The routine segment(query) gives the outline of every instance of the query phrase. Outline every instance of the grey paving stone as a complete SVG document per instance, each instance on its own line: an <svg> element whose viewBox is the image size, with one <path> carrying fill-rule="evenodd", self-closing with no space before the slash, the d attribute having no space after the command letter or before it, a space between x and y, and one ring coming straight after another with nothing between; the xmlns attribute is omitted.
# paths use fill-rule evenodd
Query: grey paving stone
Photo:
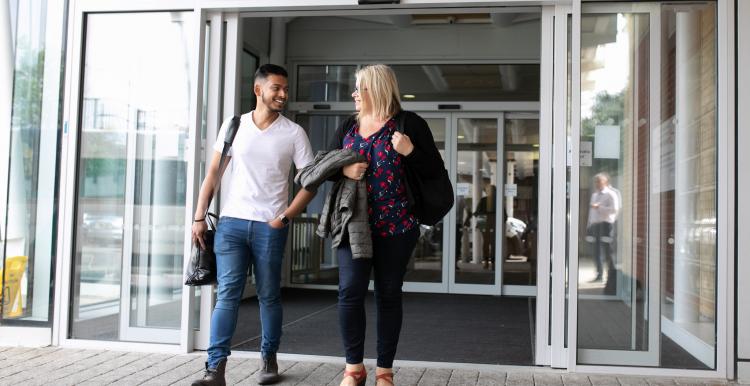
<svg viewBox="0 0 750 386"><path fill-rule="evenodd" d="M194 373L196 367L200 366L204 362L202 358L194 357L192 359L182 363L182 364L143 383L144 386L159 386L172 384Z"/></svg>
<svg viewBox="0 0 750 386"><path fill-rule="evenodd" d="M315 386L326 385L333 381L338 375L342 370L342 366L326 363L324 363L314 370L305 378L297 385L306 385Z"/></svg>
<svg viewBox="0 0 750 386"><path fill-rule="evenodd" d="M508 377L508 374L504 372L484 371L481 371L478 378L476 385L479 386L500 386L505 385Z"/></svg>
<svg viewBox="0 0 750 386"><path fill-rule="evenodd" d="M59 350L44 350L35 354L27 352L21 355L26 359L9 358L0 362L0 379L26 370L35 368L62 358L66 355L58 349Z"/></svg>
<svg viewBox="0 0 750 386"><path fill-rule="evenodd" d="M143 368L125 375L125 376L112 384L116 385L120 385L124 386L144 383L183 364L186 358L179 356L173 356L163 361L156 361L152 360L148 361Z"/></svg>
<svg viewBox="0 0 750 386"><path fill-rule="evenodd" d="M588 386L593 385L588 376L583 374L573 374L567 373L569 374L562 374L562 378L564 386Z"/></svg>
<svg viewBox="0 0 750 386"><path fill-rule="evenodd" d="M172 383L172 385L181 386L187 386L191 385L193 381L197 380L202 378L204 374L204 370L199 370L201 371L196 371L182 379L177 381L177 382ZM225 375L225 379L226 381L226 377ZM229 384L231 383L226 383Z"/></svg>
<svg viewBox="0 0 750 386"><path fill-rule="evenodd" d="M508 372L506 380L504 385L513 386L525 386L534 385L533 373L529 372Z"/></svg>
<svg viewBox="0 0 750 386"><path fill-rule="evenodd" d="M428 368L424 373L417 385L420 386L436 386L447 385L451 375L451 370L443 369L438 369Z"/></svg>
<svg viewBox="0 0 750 386"><path fill-rule="evenodd" d="M96 378L136 361L142 358L143 354L137 353L111 352L112 358L97 364L88 366L78 373L62 378L57 381L65 385L69 384L74 385ZM96 357L99 358L104 356L102 355Z"/></svg>
<svg viewBox="0 0 750 386"><path fill-rule="evenodd" d="M672 386L676 385L675 381L671 378L659 377L649 377L647 380L649 385L656 386Z"/></svg>
<svg viewBox="0 0 750 386"><path fill-rule="evenodd" d="M248 363L255 366L245 366L246 369L242 370L248 375L236 383L238 385L257 385L256 378L256 374L259 369L261 365L260 359L250 359ZM280 374L284 374L288 369L296 365L298 362L290 361L278 361L279 371ZM249 369L253 369L252 373L250 373Z"/></svg>
<svg viewBox="0 0 750 386"><path fill-rule="evenodd" d="M426 370L422 368L401 367L395 370L394 379L399 385L408 386L416 386L422 378Z"/></svg>
<svg viewBox="0 0 750 386"><path fill-rule="evenodd" d="M563 386L562 378L560 374L546 373L538 373L533 375L534 385L539 386Z"/></svg>
<svg viewBox="0 0 750 386"><path fill-rule="evenodd" d="M170 355L162 354L147 354L137 353L134 355L139 357L136 360L124 363L121 366L114 368L109 372L96 376L88 381L94 384L107 384L112 383L129 376L151 366L155 363L165 360L171 357Z"/></svg>
<svg viewBox="0 0 750 386"><path fill-rule="evenodd" d="M466 386L470 385L475 386L479 377L479 371L463 370L453 370L449 379L448 386Z"/></svg>
<svg viewBox="0 0 750 386"><path fill-rule="evenodd" d="M128 353L112 351L106 351L100 353L56 370L51 374L45 378L56 385L74 385L109 371L112 369L112 363L117 363L117 359L126 355Z"/></svg>
<svg viewBox="0 0 750 386"><path fill-rule="evenodd" d="M49 384L55 379L60 376L60 372L66 372L65 368L76 362L99 354L104 351L96 350L83 350L75 352L67 353L61 351L51 354L55 359L27 369L29 371L22 371L6 377L0 378L0 382L4 384L29 384L34 383L34 379L40 379Z"/></svg>
<svg viewBox="0 0 750 386"><path fill-rule="evenodd" d="M590 381L593 386L619 386L620 382L618 381L617 377L608 375L590 375L589 378Z"/></svg>
<svg viewBox="0 0 750 386"><path fill-rule="evenodd" d="M246 358L236 359L230 358L227 365L226 375L225 378L228 384L236 384L247 378L252 377L259 368L259 360Z"/></svg>
<svg viewBox="0 0 750 386"><path fill-rule="evenodd" d="M322 363L306 362L298 362L283 371L280 370L281 380L278 384L280 386L291 386L299 384L311 373L320 367Z"/></svg>
<svg viewBox="0 0 750 386"><path fill-rule="evenodd" d="M337 374L334 377L334 378L327 383L326 386L338 386L340 383L341 378L343 374L343 366L339 366L339 370Z"/></svg>
<svg viewBox="0 0 750 386"><path fill-rule="evenodd" d="M617 379L622 386L646 386L648 385L648 381L645 377L640 377L618 376Z"/></svg>

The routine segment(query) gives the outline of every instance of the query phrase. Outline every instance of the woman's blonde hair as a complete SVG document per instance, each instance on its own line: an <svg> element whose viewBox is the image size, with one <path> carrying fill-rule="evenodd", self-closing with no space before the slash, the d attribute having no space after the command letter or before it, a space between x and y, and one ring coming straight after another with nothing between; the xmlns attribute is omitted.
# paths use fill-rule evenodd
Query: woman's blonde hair
<svg viewBox="0 0 750 386"><path fill-rule="evenodd" d="M359 89L369 93L370 99L372 103L372 114L376 117L380 118L393 117L401 110L399 89L394 71L389 66L382 64L374 64L365 66L356 72L356 78L359 84Z"/></svg>

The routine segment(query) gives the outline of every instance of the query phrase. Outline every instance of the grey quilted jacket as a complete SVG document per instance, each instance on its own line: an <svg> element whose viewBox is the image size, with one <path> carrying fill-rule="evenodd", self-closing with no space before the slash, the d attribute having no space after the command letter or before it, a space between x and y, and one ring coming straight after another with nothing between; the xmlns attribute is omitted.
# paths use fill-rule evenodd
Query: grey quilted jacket
<svg viewBox="0 0 750 386"><path fill-rule="evenodd" d="M372 258L372 240L368 217L368 207L366 185L364 180L353 180L342 176L335 183L333 187L326 197L319 224L316 233L321 237L331 236L333 249L337 248L347 233L353 258ZM299 171L295 177L295 182L307 190L313 192L317 190L318 186L340 173L342 167L358 162L366 161L366 157L348 149L339 149L318 152L313 162Z"/></svg>

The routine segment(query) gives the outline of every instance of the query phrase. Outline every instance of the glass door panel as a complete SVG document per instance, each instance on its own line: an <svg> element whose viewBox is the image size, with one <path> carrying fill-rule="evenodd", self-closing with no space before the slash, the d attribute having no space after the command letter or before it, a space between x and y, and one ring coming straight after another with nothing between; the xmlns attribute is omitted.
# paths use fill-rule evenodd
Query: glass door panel
<svg viewBox="0 0 750 386"><path fill-rule="evenodd" d="M578 281L578 346L580 363L592 363L625 361L633 365L648 365L655 361L659 342L651 334L649 322L656 323L648 309L653 303L649 297L649 259L657 257L648 255L648 203L643 193L648 192L648 135L638 135L639 130L648 130L650 98L648 77L650 20L650 13L605 13L582 15L582 24L601 26L597 33L581 34L581 68L588 68L589 61L600 60L604 65L586 72L582 79L594 79L590 84L582 83L581 106L579 218ZM619 52L616 58L599 52Z"/></svg>
<svg viewBox="0 0 750 386"><path fill-rule="evenodd" d="M498 162L498 146L501 131L498 114L453 114L453 128L451 136L456 146L455 182L456 186L455 223L455 262L452 266L452 285L455 290L460 291L460 285L470 285L482 293L500 293L499 288L500 278L497 266L498 247L503 245L498 230L504 216L499 209L502 204L497 191L497 183L502 180L504 164Z"/></svg>
<svg viewBox="0 0 750 386"><path fill-rule="evenodd" d="M449 244L445 241L445 231L446 218L432 226L420 225L420 237L407 267L405 278L405 287L408 289L415 286L409 283L433 283L442 284L439 286L432 286L436 292L443 292L448 287L441 285L445 282L444 257L451 255L443 247ZM447 162L445 148L449 118L447 114L440 115L422 114L431 131L437 147L444 161ZM423 290L429 288L422 286Z"/></svg>
<svg viewBox="0 0 750 386"><path fill-rule="evenodd" d="M504 153L505 170L503 184L504 233L502 237L503 241L503 285L536 285L538 204L539 190L539 118L514 117L508 113L504 122Z"/></svg>
<svg viewBox="0 0 750 386"><path fill-rule="evenodd" d="M118 340L178 343L179 337L184 241L187 155L185 149L188 133L191 70L190 66L194 35L191 12L155 12L145 13L91 14L87 17L78 174L74 277L70 338L79 339ZM152 61L153 57L170 57L167 61ZM131 34L123 35L122 30L130 30Z"/></svg>
<svg viewBox="0 0 750 386"><path fill-rule="evenodd" d="M717 216L716 197L717 137L716 114L716 3L692 3L684 7L665 3L642 3L630 5L583 5L580 36L581 99L580 110L579 162L577 227L570 230L578 233L577 363L708 369L716 368L716 248Z"/></svg>

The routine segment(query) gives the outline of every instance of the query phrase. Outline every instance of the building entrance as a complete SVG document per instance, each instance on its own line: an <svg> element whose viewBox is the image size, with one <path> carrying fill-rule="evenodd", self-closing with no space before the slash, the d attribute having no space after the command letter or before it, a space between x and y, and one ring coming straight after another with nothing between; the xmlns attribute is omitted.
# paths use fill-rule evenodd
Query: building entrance
<svg viewBox="0 0 750 386"><path fill-rule="evenodd" d="M434 226L420 226L421 235L407 270L404 289L408 291L479 294L536 295L536 248L538 213L539 129L537 112L503 112L417 112L427 121L451 177L456 193L455 205L445 219ZM290 285L336 285L338 276L338 266L327 242L316 238L314 231L327 189L327 185L292 228ZM315 149L325 147L329 134L346 115L299 113L296 120L308 129Z"/></svg>

